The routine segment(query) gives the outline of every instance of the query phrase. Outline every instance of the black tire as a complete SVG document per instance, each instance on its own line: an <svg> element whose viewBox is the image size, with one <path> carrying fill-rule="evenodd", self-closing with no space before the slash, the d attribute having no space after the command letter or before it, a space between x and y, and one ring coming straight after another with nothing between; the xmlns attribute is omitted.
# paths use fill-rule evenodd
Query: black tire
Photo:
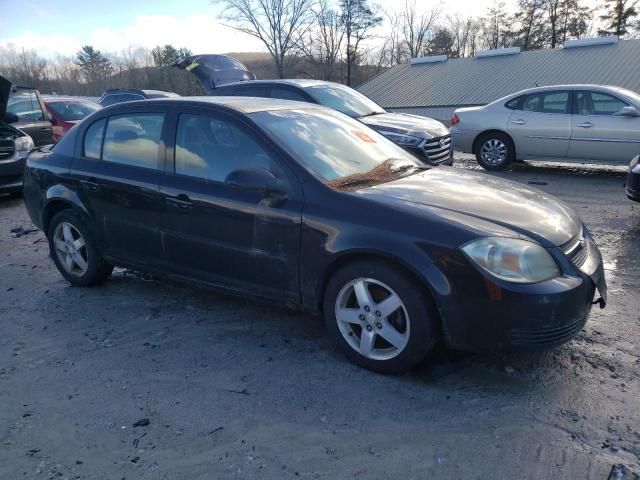
<svg viewBox="0 0 640 480"><path fill-rule="evenodd" d="M95 285L105 281L112 273L114 267L106 262L102 257L96 245L87 223L79 212L71 209L66 209L56 214L51 221L47 233L47 237L49 242L50 254L56 266L64 278L74 286L81 286L83 287ZM59 225L65 222L69 224L79 232L84 240L86 259L86 270L81 274L73 274L68 272L63 265L60 257L56 250L54 239L54 235Z"/></svg>
<svg viewBox="0 0 640 480"><path fill-rule="evenodd" d="M515 159L515 146L512 140L507 134L499 132L490 132L483 134L477 139L474 152L478 163L480 165L485 169L491 171L502 171L508 169L511 164ZM506 153L503 160L498 159L494 162L490 161L487 159L483 158L482 150L484 145L491 141L498 142L504 146L506 150Z"/></svg>
<svg viewBox="0 0 640 480"><path fill-rule="evenodd" d="M438 316L426 288L399 268L389 263L381 261L357 261L341 268L331 277L325 290L323 305L324 318L327 329L349 359L355 363L375 372L387 374L398 374L407 372L419 364L438 343L440 335ZM355 350L347 341L340 329L336 316L336 303L341 292L349 283L360 278L370 278L381 282L395 291L402 301L410 319L410 328L406 345L394 358L384 359L372 359ZM359 340L355 331L353 339L357 344ZM380 340L374 340L374 345Z"/></svg>

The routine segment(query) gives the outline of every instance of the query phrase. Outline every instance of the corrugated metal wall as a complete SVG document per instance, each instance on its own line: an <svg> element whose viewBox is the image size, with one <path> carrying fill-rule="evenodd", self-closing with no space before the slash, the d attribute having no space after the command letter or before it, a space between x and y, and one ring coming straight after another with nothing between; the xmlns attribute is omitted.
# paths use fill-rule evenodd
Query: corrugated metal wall
<svg viewBox="0 0 640 480"><path fill-rule="evenodd" d="M417 107L443 107L485 104L514 92L539 85L576 84L593 84L616 85L640 92L640 40L625 40L616 44L564 49L563 48L524 52L517 54L498 57L451 59L444 62L414 65L397 65L360 86L358 90L386 108L393 109Z"/></svg>

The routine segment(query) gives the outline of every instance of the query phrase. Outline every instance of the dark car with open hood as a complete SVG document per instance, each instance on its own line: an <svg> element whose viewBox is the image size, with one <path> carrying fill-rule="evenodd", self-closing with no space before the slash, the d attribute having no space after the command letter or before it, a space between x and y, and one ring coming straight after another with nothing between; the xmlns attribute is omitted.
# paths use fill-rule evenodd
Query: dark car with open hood
<svg viewBox="0 0 640 480"><path fill-rule="evenodd" d="M0 193L19 193L22 189L22 185L24 166L27 155L31 149L35 148L34 142L30 136L12 125L19 122L19 117L15 113L9 112L7 110L12 85L8 80L0 76Z"/></svg>
<svg viewBox="0 0 640 480"><path fill-rule="evenodd" d="M105 281L115 265L290 305L321 313L332 336L354 362L378 372L401 373L419 363L439 343L472 351L551 347L568 341L583 328L595 298L604 307L606 287L600 251L577 213L556 198L527 186L483 174L423 165L417 158L362 123L337 111L308 103L244 97L193 97L124 103L95 112L69 132L51 151L36 151L29 154L25 176L24 200L33 222L47 234L52 258L61 273L72 285L85 286Z"/></svg>
<svg viewBox="0 0 640 480"><path fill-rule="evenodd" d="M225 55L206 54L191 56L175 65L194 74L207 94L218 96L239 96L260 97L300 101L318 104L337 110L359 120L417 156L422 162L432 165L451 165L453 161L453 151L448 128L437 120L412 114L386 112L383 108L359 92L345 85L326 81L306 79L260 80L240 62L233 58Z"/></svg>

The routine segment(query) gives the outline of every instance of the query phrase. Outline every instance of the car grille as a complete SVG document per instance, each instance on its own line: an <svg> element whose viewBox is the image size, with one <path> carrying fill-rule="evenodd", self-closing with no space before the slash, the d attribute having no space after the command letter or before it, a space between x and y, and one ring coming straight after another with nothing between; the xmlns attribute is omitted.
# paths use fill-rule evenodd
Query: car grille
<svg viewBox="0 0 640 480"><path fill-rule="evenodd" d="M585 262L588 257L589 253L589 249L588 242L585 241L582 233L579 236L564 246L563 250L565 254L572 262L576 267L580 268Z"/></svg>
<svg viewBox="0 0 640 480"><path fill-rule="evenodd" d="M566 342L576 335L584 327L584 322L577 320L568 324L557 326L533 329L512 329L510 332L510 343L515 346L539 346L559 344Z"/></svg>
<svg viewBox="0 0 640 480"><path fill-rule="evenodd" d="M5 160L12 157L14 153L15 146L13 139L0 139L0 160Z"/></svg>
<svg viewBox="0 0 640 480"><path fill-rule="evenodd" d="M451 146L451 135L445 135L447 136L437 137L426 141L423 147L429 161L436 163L441 163L446 161L450 158Z"/></svg>

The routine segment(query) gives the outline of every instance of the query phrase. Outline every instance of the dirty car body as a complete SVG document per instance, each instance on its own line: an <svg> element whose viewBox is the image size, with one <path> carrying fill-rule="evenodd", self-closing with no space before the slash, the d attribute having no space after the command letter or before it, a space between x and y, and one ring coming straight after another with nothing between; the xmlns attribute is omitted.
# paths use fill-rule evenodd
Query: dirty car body
<svg viewBox="0 0 640 480"><path fill-rule="evenodd" d="M33 141L29 135L11 125L6 117L7 113L7 105L11 90L11 83L6 79L0 76L0 193L19 193L22 189L22 183L24 167L27 155L35 146ZM9 120L17 120L15 117Z"/></svg>
<svg viewBox="0 0 640 480"><path fill-rule="evenodd" d="M436 165L440 164L451 165L453 161L453 151L449 131L445 125L434 119L410 114L386 112L383 108L356 90L344 85L328 81L305 79L259 80L241 63L231 57L224 55L193 55L175 65L193 73L207 94L218 96L241 96L260 97L300 101L318 104L337 110L359 120L412 153L427 164Z"/></svg>
<svg viewBox="0 0 640 480"><path fill-rule="evenodd" d="M24 190L26 206L35 225L51 234L51 220L66 209L83 218L101 256L106 262L242 294L321 311L328 281L352 262L381 262L402 273L435 307L434 317L446 345L473 350L547 347L572 339L586 322L597 289L606 300L606 289L600 252L579 216L562 202L538 190L490 176L442 167L424 167L417 159L371 129L339 112L306 103L252 98L203 97L126 103L98 111L68 133L50 152L34 152L29 156ZM555 273L530 281L508 276L521 247L534 249ZM483 264L480 251L488 244L509 250L501 259L502 268ZM383 177L352 170L369 161L375 170L388 165ZM208 140L197 132L201 125L215 132Z"/></svg>

